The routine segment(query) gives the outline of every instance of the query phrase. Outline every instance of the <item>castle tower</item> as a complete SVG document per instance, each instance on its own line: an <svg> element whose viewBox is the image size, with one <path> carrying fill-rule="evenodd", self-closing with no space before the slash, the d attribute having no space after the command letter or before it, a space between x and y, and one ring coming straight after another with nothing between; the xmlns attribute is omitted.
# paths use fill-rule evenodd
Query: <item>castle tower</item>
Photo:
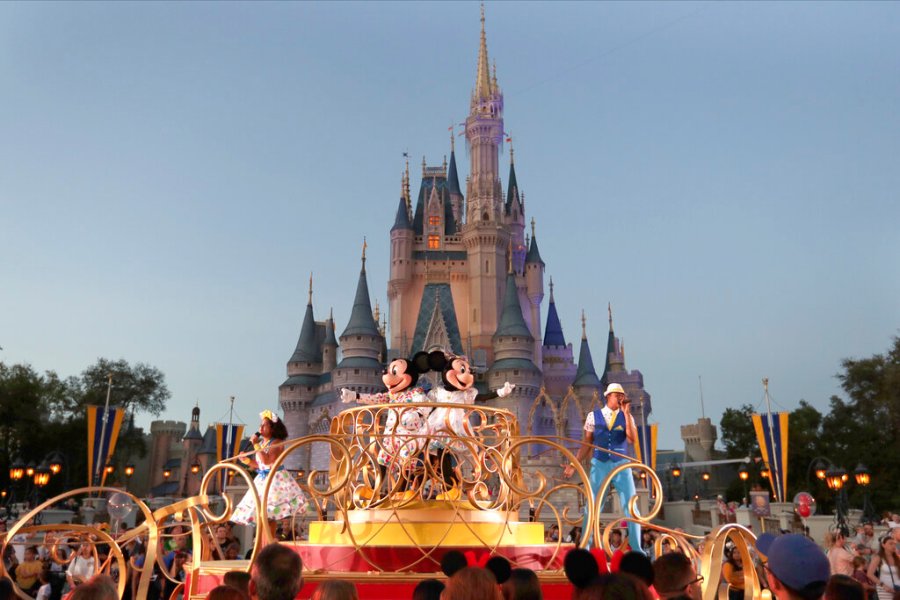
<svg viewBox="0 0 900 600"><path fill-rule="evenodd" d="M191 466L198 459L198 453L203 441L203 436L199 430L200 426L199 422L200 410L198 405L192 409L192 416L187 432L182 439L183 453L178 495L187 497L199 494L201 473L195 474L191 473Z"/></svg>
<svg viewBox="0 0 900 600"><path fill-rule="evenodd" d="M554 295L554 284L551 276L550 285L550 292L546 324L542 348L543 379L544 386L549 395L557 400L564 397L576 376L577 367L574 361L572 344L566 342L558 315Z"/></svg>
<svg viewBox="0 0 900 600"><path fill-rule="evenodd" d="M535 339L534 352L534 360L536 364L541 364L542 347L540 329L541 322L540 315L540 308L544 296L543 285L543 276L545 265L541 257L536 240L534 218L531 223L532 231L529 250L524 259L525 283L532 334Z"/></svg>
<svg viewBox="0 0 900 600"><path fill-rule="evenodd" d="M447 176L448 185L451 207L454 218L457 231L461 229L463 222L464 199L459 182L455 152L455 131L451 127L451 152Z"/></svg>
<svg viewBox="0 0 900 600"><path fill-rule="evenodd" d="M379 360L383 345L383 338L375 321L369 294L365 266L365 252L366 246L364 242L361 262L362 266L349 322L339 339L343 358L333 372L334 389L337 394L341 388L348 388L361 393L376 393L384 389L381 379L383 365Z"/></svg>
<svg viewBox="0 0 900 600"><path fill-rule="evenodd" d="M513 268L515 272L522 273L525 268L525 258L527 250L525 236L525 219L523 198L520 194L515 172L514 159L514 151L510 140L510 167L507 185L507 197L504 205L503 220L507 225L512 240L513 256Z"/></svg>
<svg viewBox="0 0 900 600"><path fill-rule="evenodd" d="M168 420L164 421L151 421L150 429L152 444L150 466L149 486L151 489L166 482L163 473L164 467L173 456L173 447L177 449L177 444L184 436L186 429L186 423ZM168 481L173 481L174 474Z"/></svg>
<svg viewBox="0 0 900 600"><path fill-rule="evenodd" d="M415 240L415 232L413 227L411 203L409 191L409 170L407 161L406 170L402 178L401 189L401 196L394 223L390 233L391 244L390 253L390 277L388 283L389 315L392 326L390 347L398 350L401 354L406 355L409 351L403 338L405 333L402 326L404 313L416 311L414 295L409 293L413 275L413 248ZM451 160L451 165L455 170L455 160Z"/></svg>
<svg viewBox="0 0 900 600"><path fill-rule="evenodd" d="M337 355L339 346L335 336L335 325L333 316L333 312L329 312L329 317L325 324L325 340L322 347L322 352L323 360L322 365L323 373L329 373L337 366Z"/></svg>
<svg viewBox="0 0 900 600"><path fill-rule="evenodd" d="M609 318L609 329L606 359L603 376L601 378L601 385L604 389L611 383L618 383L622 385L632 402L632 407L631 411L638 426L646 423L652 410L652 399L650 394L645 390L642 373L638 370L627 371L625 364L624 344L615 336L611 308L610 304L608 308Z"/></svg>
<svg viewBox="0 0 900 600"><path fill-rule="evenodd" d="M601 384L595 370L586 334L586 318L582 310L582 336L576 375L572 385L581 402L583 408L587 411L594 408L594 395L599 393L599 401L601 405L605 404L602 394ZM571 421L568 425L568 436L579 440L582 436L580 432L583 424L579 423L576 429Z"/></svg>
<svg viewBox="0 0 900 600"><path fill-rule="evenodd" d="M493 361L493 334L497 330L503 294L503 277L506 251L510 238L508 230L502 226L501 219L503 204L499 176L499 147L503 139L503 96L495 78L490 75L484 20L484 11L482 7L481 26L481 38L475 87L471 96L470 113L466 120L465 132L470 154L470 165L466 194L466 218L462 238L467 252L469 293L468 298L469 312L465 319L469 324L468 333L474 353L485 352L487 365Z"/></svg>
<svg viewBox="0 0 900 600"><path fill-rule="evenodd" d="M533 346L534 340L522 314L515 276L512 270L512 262L510 258L502 312L499 324L493 338L493 345L495 360L488 373L488 387L493 390L500 387L507 381L516 385L511 396L494 401L495 407L508 409L516 414L521 422L525 420L532 401L536 398L540 388L542 376L539 369L532 360Z"/></svg>

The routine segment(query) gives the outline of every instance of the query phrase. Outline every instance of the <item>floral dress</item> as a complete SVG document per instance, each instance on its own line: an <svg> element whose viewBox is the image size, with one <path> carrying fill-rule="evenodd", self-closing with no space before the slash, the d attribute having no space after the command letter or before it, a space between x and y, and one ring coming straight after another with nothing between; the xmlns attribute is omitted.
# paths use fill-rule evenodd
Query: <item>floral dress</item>
<svg viewBox="0 0 900 600"><path fill-rule="evenodd" d="M309 501L293 477L281 466L272 472L266 464L262 452L257 451L256 458L259 468L253 482L261 502L268 477L274 478L269 491L267 506L267 519L272 521L289 518L298 513L304 512ZM236 508L231 518L233 522L243 524L251 524L256 522L257 512L252 490L248 490L244 497ZM264 440L261 445L260 450L264 450L271 446L273 440Z"/></svg>
<svg viewBox="0 0 900 600"><path fill-rule="evenodd" d="M377 457L379 465L387 466L394 460L399 459L402 463L421 452L426 442L426 436L430 434L429 418L430 408L426 407L405 406L389 410L383 432L384 436L381 441ZM415 404L429 400L421 387L412 387L397 393L389 392L365 396L365 403Z"/></svg>
<svg viewBox="0 0 900 600"><path fill-rule="evenodd" d="M429 423L434 436L430 446L431 453L436 453L449 445L458 450L463 445L459 442L453 443L449 441L449 434L461 437L470 437L472 433L469 426L465 409L439 406L433 410L429 416ZM441 388L432 389L429 393L429 399L435 403L474 404L478 391L473 387L465 390L448 390Z"/></svg>

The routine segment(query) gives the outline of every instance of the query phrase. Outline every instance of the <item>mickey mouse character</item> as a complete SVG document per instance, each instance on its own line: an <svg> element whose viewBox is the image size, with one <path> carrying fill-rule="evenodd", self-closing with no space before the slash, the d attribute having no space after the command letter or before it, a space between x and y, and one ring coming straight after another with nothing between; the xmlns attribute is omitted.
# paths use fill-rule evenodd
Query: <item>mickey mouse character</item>
<svg viewBox="0 0 900 600"><path fill-rule="evenodd" d="M467 358L463 356L452 355L448 356L436 356L433 352L430 361L431 368L436 371L442 371L443 388L435 388L428 393L429 400L438 403L465 404L472 405L476 401L484 401L508 396L516 386L506 381L503 386L494 392L479 394L474 385L475 377ZM429 417L429 422L433 435L429 450L432 455L442 455L439 466L446 486L453 485L459 479L451 474L453 461L450 453L444 450L449 446L461 451L461 444L449 441L451 434L458 437L472 437L472 432L469 428L465 409L439 406L432 411Z"/></svg>
<svg viewBox="0 0 900 600"><path fill-rule="evenodd" d="M428 417L431 409L427 407L406 406L402 408L389 410L383 432L384 436L376 458L383 471L394 461L404 464L424 449L426 438L430 432ZM340 391L343 403L357 402L363 404L414 404L429 401L423 388L415 386L421 374L429 371L429 354L420 351L412 359L400 358L390 362L381 379L389 391L375 394L363 394L344 388Z"/></svg>

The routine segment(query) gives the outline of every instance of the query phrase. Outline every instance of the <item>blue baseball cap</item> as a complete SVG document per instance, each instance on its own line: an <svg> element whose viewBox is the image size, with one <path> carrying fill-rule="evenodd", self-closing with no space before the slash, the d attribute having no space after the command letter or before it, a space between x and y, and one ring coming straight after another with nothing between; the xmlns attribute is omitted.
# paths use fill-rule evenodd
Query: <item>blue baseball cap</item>
<svg viewBox="0 0 900 600"><path fill-rule="evenodd" d="M757 550L767 558L766 566L778 580L791 589L799 591L814 584L825 585L830 577L830 567L829 562L823 551L811 540L803 535L791 534L776 536L769 534L763 534L757 540Z"/></svg>

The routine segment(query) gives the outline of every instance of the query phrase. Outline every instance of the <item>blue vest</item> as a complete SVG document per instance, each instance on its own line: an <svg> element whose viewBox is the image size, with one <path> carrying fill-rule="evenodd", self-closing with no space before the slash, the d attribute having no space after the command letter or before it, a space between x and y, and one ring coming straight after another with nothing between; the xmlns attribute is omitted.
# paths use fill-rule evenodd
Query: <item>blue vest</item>
<svg viewBox="0 0 900 600"><path fill-rule="evenodd" d="M623 454L627 454L628 444L626 433L626 424L624 411L620 410L616 416L611 431L607 425L606 420L600 409L595 409L593 413L594 417L594 427L593 444L598 447L614 451ZM625 459L607 453L595 448L592 457L602 462L612 461L617 462Z"/></svg>

